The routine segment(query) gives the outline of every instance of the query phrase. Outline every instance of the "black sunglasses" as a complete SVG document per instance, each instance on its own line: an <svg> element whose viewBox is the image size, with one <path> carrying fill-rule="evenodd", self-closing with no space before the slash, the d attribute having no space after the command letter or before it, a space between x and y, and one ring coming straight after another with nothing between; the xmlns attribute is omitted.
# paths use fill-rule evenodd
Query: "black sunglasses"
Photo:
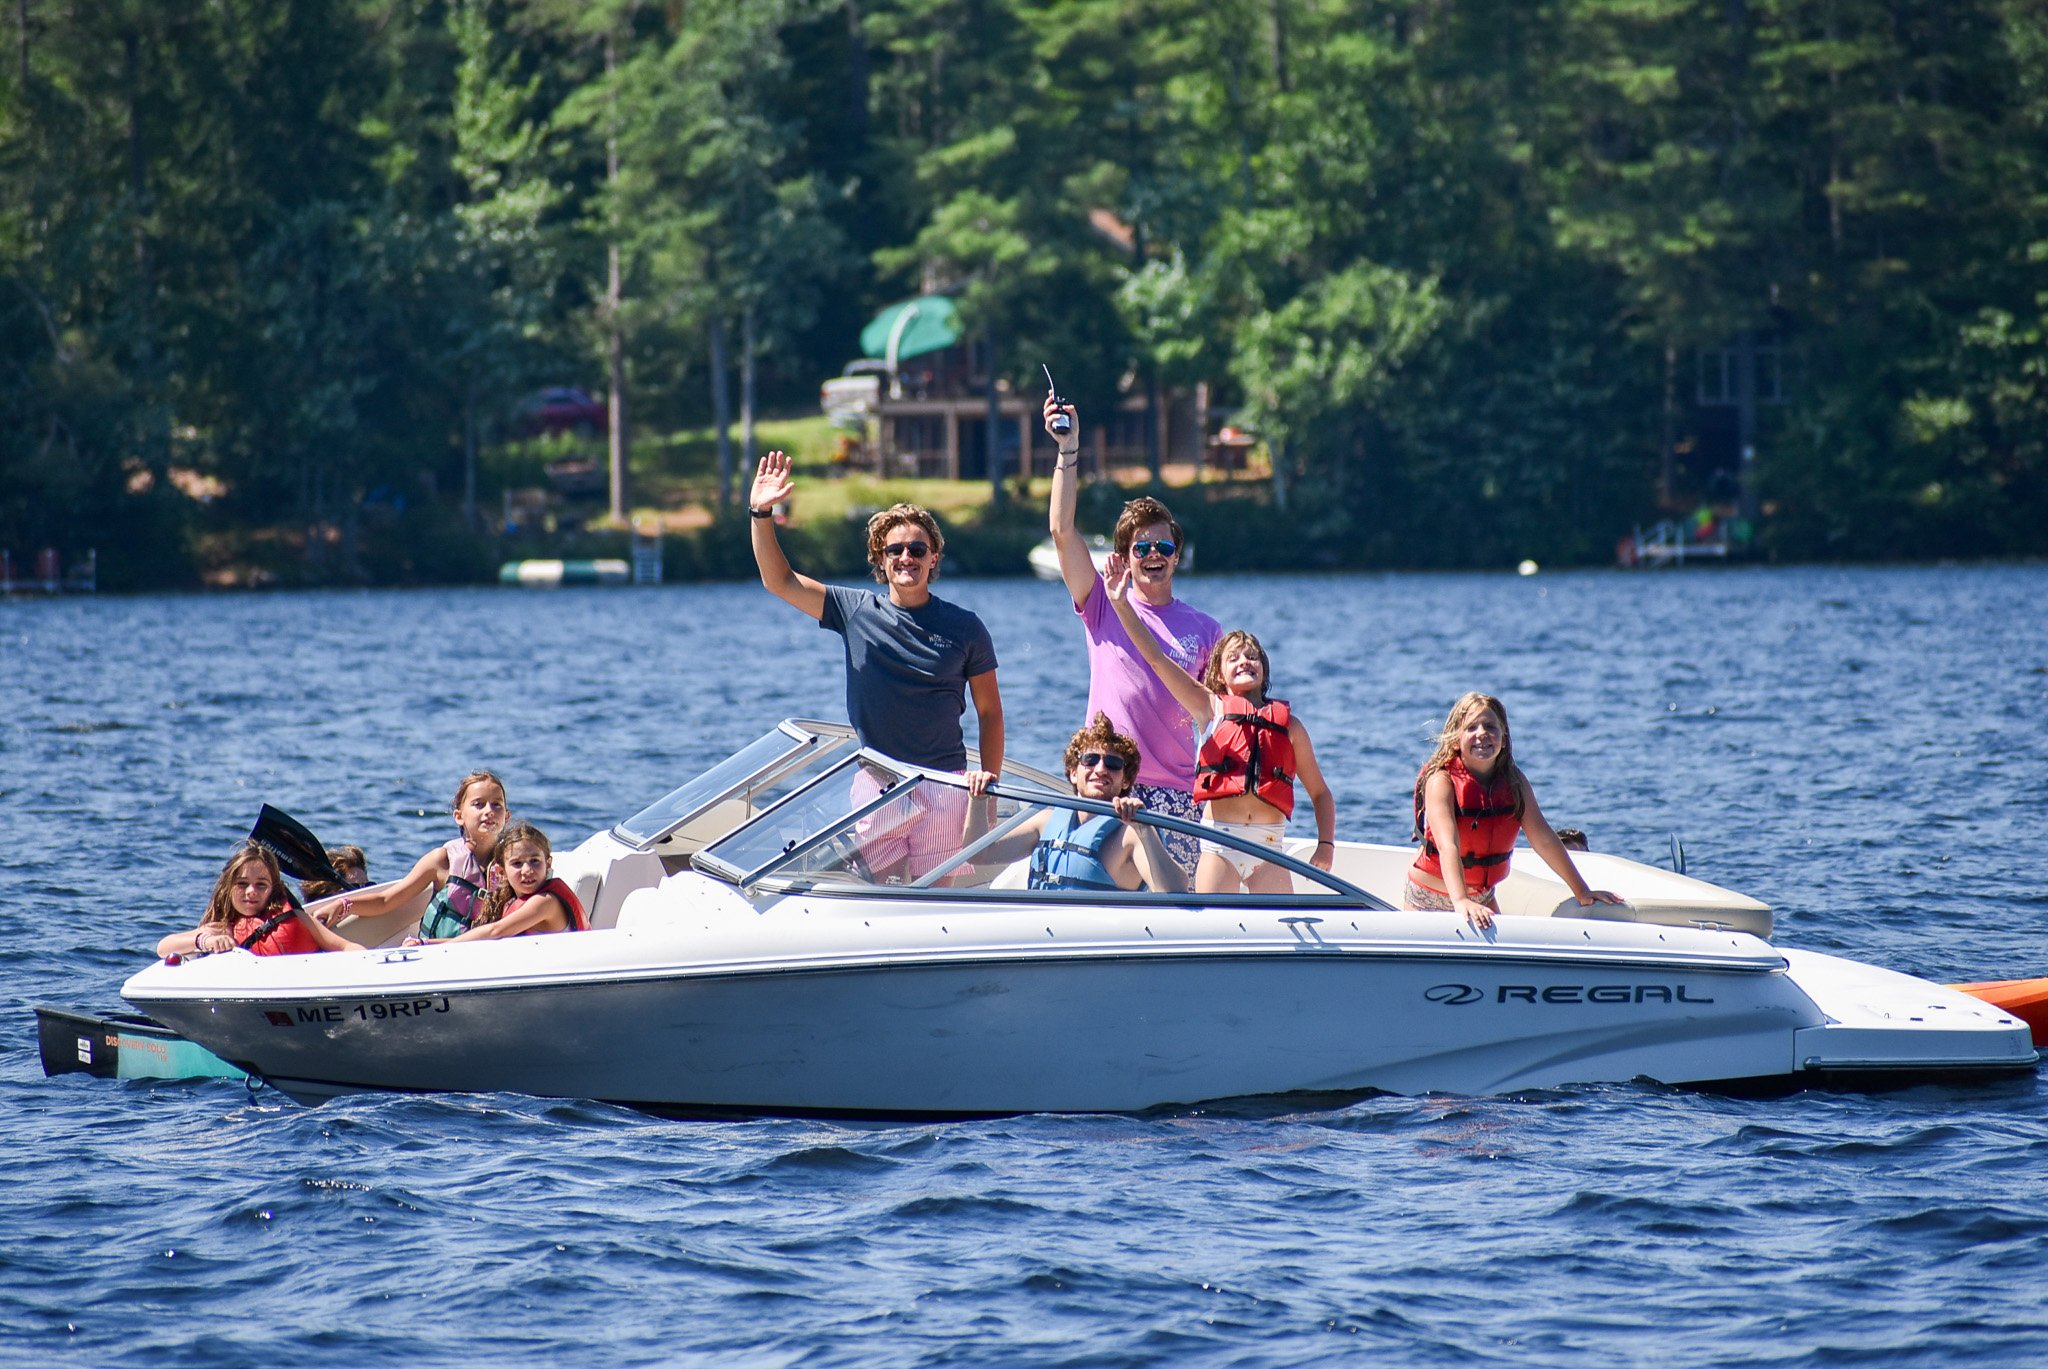
<svg viewBox="0 0 2048 1369"><path fill-rule="evenodd" d="M926 541L915 541L907 543L886 545L884 549L886 556L893 558L906 555L920 560L928 554L930 547Z"/></svg>
<svg viewBox="0 0 2048 1369"><path fill-rule="evenodd" d="M1119 754L1096 752L1091 751L1080 754L1077 759L1080 768L1089 769L1099 765L1114 773L1123 771L1126 767L1126 758Z"/></svg>
<svg viewBox="0 0 2048 1369"><path fill-rule="evenodd" d="M1163 539L1154 541L1134 541L1131 545L1132 555L1137 558L1143 558L1151 554L1156 550L1161 557L1171 557L1177 549L1177 543L1171 540Z"/></svg>

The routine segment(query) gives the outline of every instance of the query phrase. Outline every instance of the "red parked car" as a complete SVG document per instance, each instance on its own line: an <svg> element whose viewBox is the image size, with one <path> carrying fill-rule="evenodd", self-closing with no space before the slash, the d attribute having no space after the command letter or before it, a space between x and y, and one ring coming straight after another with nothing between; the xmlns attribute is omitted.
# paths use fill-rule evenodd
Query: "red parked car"
<svg viewBox="0 0 2048 1369"><path fill-rule="evenodd" d="M518 428L523 436L554 436L567 431L585 437L604 435L608 430L608 406L580 387L556 386L537 391L523 400L517 411Z"/></svg>

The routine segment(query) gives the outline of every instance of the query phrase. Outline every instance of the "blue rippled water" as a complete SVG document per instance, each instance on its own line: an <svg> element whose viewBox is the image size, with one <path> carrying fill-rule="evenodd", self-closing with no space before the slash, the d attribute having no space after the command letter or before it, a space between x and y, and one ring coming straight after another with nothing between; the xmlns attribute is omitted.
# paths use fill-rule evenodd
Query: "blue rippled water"
<svg viewBox="0 0 2048 1369"><path fill-rule="evenodd" d="M175 1084L41 1077L30 1004L108 1005L163 931L192 925L223 851L269 800L393 874L443 837L453 779L478 763L506 775L517 811L569 842L635 808L786 714L843 716L837 642L750 586L544 593L487 590L17 602L0 607L0 1361L112 1365L730 1364L735 1365L2038 1365L2048 1360L2048 1110L2040 1083L1748 1101L1631 1084L1487 1098L1284 1098L1134 1117L1038 1116L936 1125L668 1121L598 1104L493 1096L347 1098L311 1110L224 1080ZM1946 980L2048 974L2048 567L1189 579L1190 599L1262 634L1338 794L1343 835L1405 840L1409 786L1434 721L1457 692L1480 686L1507 699L1520 758L1554 820L1588 828L1596 848L1661 863L1675 831L1696 873L1772 902L1780 940ZM1014 754L1053 760L1086 696L1079 632L1057 586L985 580L941 587L988 619L999 648Z"/></svg>

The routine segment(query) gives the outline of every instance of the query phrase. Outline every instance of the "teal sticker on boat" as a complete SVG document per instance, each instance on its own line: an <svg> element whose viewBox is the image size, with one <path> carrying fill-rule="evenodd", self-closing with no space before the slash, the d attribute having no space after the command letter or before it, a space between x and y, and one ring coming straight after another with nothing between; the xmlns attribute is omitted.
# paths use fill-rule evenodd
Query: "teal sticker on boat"
<svg viewBox="0 0 2048 1369"><path fill-rule="evenodd" d="M122 1033L116 1037L119 1078L184 1078L217 1077L237 1079L247 1078L245 1072L229 1064L202 1047L186 1040Z"/></svg>

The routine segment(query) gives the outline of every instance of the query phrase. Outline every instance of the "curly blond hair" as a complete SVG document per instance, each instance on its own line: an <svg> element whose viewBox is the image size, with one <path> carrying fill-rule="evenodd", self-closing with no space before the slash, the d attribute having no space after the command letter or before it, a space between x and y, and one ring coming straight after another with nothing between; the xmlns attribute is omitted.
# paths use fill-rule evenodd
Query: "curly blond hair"
<svg viewBox="0 0 2048 1369"><path fill-rule="evenodd" d="M943 553L944 540L934 516L922 507L906 503L899 503L872 516L868 522L867 551L873 577L878 582L886 582L885 549L890 531L904 524L912 524L923 533L935 553ZM935 562L928 579L934 582L938 577L938 567Z"/></svg>

